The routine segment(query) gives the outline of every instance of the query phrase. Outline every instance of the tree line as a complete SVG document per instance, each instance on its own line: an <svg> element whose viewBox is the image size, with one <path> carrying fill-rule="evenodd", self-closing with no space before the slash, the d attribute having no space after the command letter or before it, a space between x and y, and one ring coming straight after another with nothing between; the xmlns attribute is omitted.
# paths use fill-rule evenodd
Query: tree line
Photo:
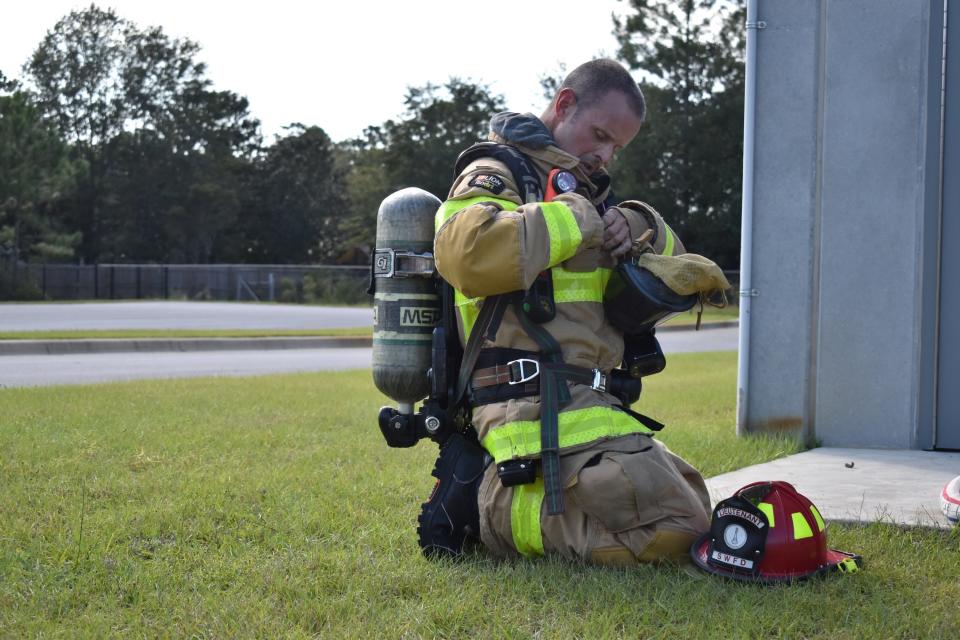
<svg viewBox="0 0 960 640"><path fill-rule="evenodd" d="M0 73L0 259L49 262L296 263L363 263L374 240L377 205L396 189L417 185L444 199L458 152L486 136L489 116L506 108L504 99L483 84L453 77L440 84L408 88L403 115L366 128L358 137L335 144L320 126L292 123L272 142L266 142L244 96L213 88L195 42L170 37L159 27L142 27L94 4L65 16L46 34L15 79ZM690 250L705 254L729 269L738 265L743 86L743 11L738 0L628 0L625 13L613 19L619 59L638 75L648 103L648 119L636 141L617 158L611 170L618 195L648 201L665 215ZM547 76L540 80L547 98L561 79Z"/></svg>

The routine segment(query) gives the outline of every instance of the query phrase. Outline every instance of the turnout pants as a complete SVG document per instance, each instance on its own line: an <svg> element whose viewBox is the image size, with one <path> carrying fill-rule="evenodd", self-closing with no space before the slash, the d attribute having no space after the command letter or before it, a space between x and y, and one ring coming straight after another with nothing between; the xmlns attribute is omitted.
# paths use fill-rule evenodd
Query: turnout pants
<svg viewBox="0 0 960 640"><path fill-rule="evenodd" d="M632 434L579 448L561 456L560 469L566 507L564 514L549 516L543 504L543 481L538 477L535 483L510 487L501 486L495 465L489 466L481 483L478 496L482 542L497 556L559 554L565 557L603 565L627 565L664 560L683 562L689 559L688 551L694 540L709 529L709 495L702 477L695 469L654 438L645 434Z"/></svg>

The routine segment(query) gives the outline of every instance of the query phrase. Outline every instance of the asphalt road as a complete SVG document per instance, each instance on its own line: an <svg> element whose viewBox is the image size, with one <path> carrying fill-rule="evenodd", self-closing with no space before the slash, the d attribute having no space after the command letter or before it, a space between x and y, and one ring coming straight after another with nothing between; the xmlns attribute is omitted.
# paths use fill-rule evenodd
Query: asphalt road
<svg viewBox="0 0 960 640"><path fill-rule="evenodd" d="M365 307L334 307L282 304L220 302L184 302L153 301L149 302L124 302L61 304L0 304L0 331L104 330L109 329L312 329L368 326L372 324L372 309Z"/></svg>
<svg viewBox="0 0 960 640"><path fill-rule="evenodd" d="M328 348L324 349L290 349L145 353L105 353L58 355L10 355L0 357L0 388L66 384L82 384L150 378L265 375L274 373L369 368L371 361L371 348ZM701 351L728 351L737 349L737 328L662 333L659 337L665 354Z"/></svg>
<svg viewBox="0 0 960 640"><path fill-rule="evenodd" d="M13 387L93 383L153 378L167 378L217 376L247 376L280 373L367 368L371 362L371 348L329 348L325 349L290 349L143 353L139 352L54 355L0 356L0 388Z"/></svg>

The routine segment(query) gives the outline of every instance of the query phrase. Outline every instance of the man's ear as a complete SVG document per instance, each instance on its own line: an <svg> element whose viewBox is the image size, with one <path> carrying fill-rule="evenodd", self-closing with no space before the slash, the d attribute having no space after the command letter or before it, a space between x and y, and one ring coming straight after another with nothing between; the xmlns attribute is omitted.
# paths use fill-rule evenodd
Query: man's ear
<svg viewBox="0 0 960 640"><path fill-rule="evenodd" d="M556 96L554 103L554 114L558 121L563 121L569 119L573 114L576 109L577 103L577 95L573 90L568 87L560 90Z"/></svg>

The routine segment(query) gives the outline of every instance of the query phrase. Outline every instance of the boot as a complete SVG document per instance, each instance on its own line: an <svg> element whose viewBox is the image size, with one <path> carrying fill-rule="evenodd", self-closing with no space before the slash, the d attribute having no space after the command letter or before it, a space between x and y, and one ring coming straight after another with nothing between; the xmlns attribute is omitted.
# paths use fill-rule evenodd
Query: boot
<svg viewBox="0 0 960 640"><path fill-rule="evenodd" d="M474 440L455 432L441 445L439 455L432 473L437 481L428 501L422 504L417 530L419 543L426 557L460 556L465 548L479 543L480 530L479 526L478 489L485 469L492 460L483 448Z"/></svg>

